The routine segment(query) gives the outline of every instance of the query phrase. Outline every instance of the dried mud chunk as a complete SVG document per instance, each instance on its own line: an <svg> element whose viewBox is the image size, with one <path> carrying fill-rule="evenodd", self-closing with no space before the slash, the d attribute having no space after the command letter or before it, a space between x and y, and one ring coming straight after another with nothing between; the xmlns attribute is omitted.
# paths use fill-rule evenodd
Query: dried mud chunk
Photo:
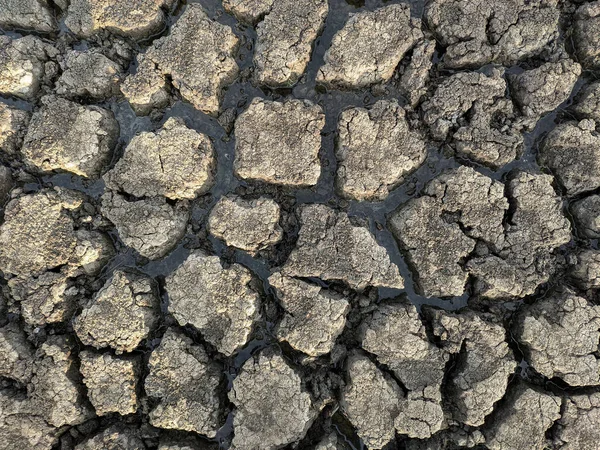
<svg viewBox="0 0 600 450"><path fill-rule="evenodd" d="M295 349L314 357L320 356L328 353L332 350L336 339L342 332L346 323L346 315L350 308L348 301L340 295L303 281L281 275L281 273L277 272L268 277L269 284L274 288L276 296L284 310L284 315L277 327L276 334L279 340L286 341Z"/></svg>
<svg viewBox="0 0 600 450"><path fill-rule="evenodd" d="M223 0L223 6L226 11L232 13L241 21L252 24L257 22L269 12L276 0Z"/></svg>
<svg viewBox="0 0 600 450"><path fill-rule="evenodd" d="M13 156L19 151L24 137L26 133L30 118L30 113L17 109L0 102L0 152Z"/></svg>
<svg viewBox="0 0 600 450"><path fill-rule="evenodd" d="M137 73L128 77L129 86L124 86L123 93L127 96L130 92L135 96L136 102L146 106L139 99L144 97L148 101L160 99L155 82L168 77L184 99L188 101L197 109L208 114L216 115L218 113L221 94L223 88L234 81L238 74L239 68L233 56L234 51L238 44L238 39L229 27L210 19L199 4L189 4L172 28L167 36L156 40L143 56L145 63L139 65ZM131 91L131 84L146 91Z"/></svg>
<svg viewBox="0 0 600 450"><path fill-rule="evenodd" d="M548 62L537 68L525 71L517 75L508 75L511 93L524 115L536 119L556 108L568 98L581 72L581 66L569 58L558 62Z"/></svg>
<svg viewBox="0 0 600 450"><path fill-rule="evenodd" d="M98 52L90 51L69 51L61 65L62 73L57 82L55 93L59 95L65 95L71 97L91 97L95 99L106 99L118 94L122 71L120 65Z"/></svg>
<svg viewBox="0 0 600 450"><path fill-rule="evenodd" d="M272 6L262 22L256 27L257 39L254 60L256 68L256 79L258 83L270 86L282 86L294 84L303 74L309 62L312 48L312 44L321 30L328 12L328 2L324 0L278 0L272 2Z"/></svg>
<svg viewBox="0 0 600 450"><path fill-rule="evenodd" d="M494 61L510 66L521 60L535 56L542 52L549 43L558 36L559 11L556 7L556 0L530 2L526 0L514 0L499 2L490 2L483 0L436 0L429 3L425 9L424 17L428 27L434 34L436 38L446 49L443 60L444 65L451 68L479 67Z"/></svg>
<svg viewBox="0 0 600 450"><path fill-rule="evenodd" d="M77 425L92 417L93 413L83 400L85 398L73 355L73 346L65 336L52 336L36 351L36 360L33 366L34 375L28 388L31 402L48 423L56 427L67 425Z"/></svg>
<svg viewBox="0 0 600 450"><path fill-rule="evenodd" d="M131 0L124 2L117 0L71 0L67 12L65 24L71 31L81 37L87 37L101 30L108 30L123 35L139 39L145 38L160 31L164 26L166 15L163 9L169 8L174 4L174 0Z"/></svg>
<svg viewBox="0 0 600 450"><path fill-rule="evenodd" d="M59 430L52 426L41 416L39 412L35 407L23 394L0 389L0 435L3 437L0 441L0 450L51 450L58 439Z"/></svg>
<svg viewBox="0 0 600 450"><path fill-rule="evenodd" d="M518 171L507 184L507 196L514 207L507 223L503 248L497 254L471 259L466 266L469 273L475 277L474 287L476 292L486 298L518 298L533 294L538 286L548 280L554 271L555 259L551 252L571 240L570 224L562 212L562 200L555 192L552 186L553 177L549 175L537 175Z"/></svg>
<svg viewBox="0 0 600 450"><path fill-rule="evenodd" d="M0 38L0 95L12 95L27 100L33 99L39 91L44 79L46 62L57 54L57 50L50 45L45 43L40 39L30 35L20 38L12 38L3 34Z"/></svg>
<svg viewBox="0 0 600 450"><path fill-rule="evenodd" d="M135 136L128 145L122 157L104 178L110 188L117 191L123 191L136 197L155 196L164 196L171 199L192 199L208 191L214 182L214 171L216 164L215 152L209 138L187 127L181 118L169 118L157 132L144 132Z"/></svg>
<svg viewBox="0 0 600 450"><path fill-rule="evenodd" d="M116 227L120 237L126 245L132 248L145 257L151 259L158 259L170 252L183 237L186 231L189 214L186 205L180 203L173 207L162 198L152 198L130 201L118 194L108 192L102 196L102 212Z"/></svg>
<svg viewBox="0 0 600 450"><path fill-rule="evenodd" d="M574 17L573 30L573 41L576 53L579 60L585 68L594 69L600 68L600 34L597 32L600 27L600 1L596 1L583 4L577 10Z"/></svg>
<svg viewBox="0 0 600 450"><path fill-rule="evenodd" d="M381 306L365 319L360 329L363 348L376 356L378 361L389 368L408 391L406 398L401 402L395 422L395 427L398 433L421 439L429 437L444 427L444 415L441 404L441 386L448 355L429 342L424 326L415 307L404 303L390 303Z"/></svg>
<svg viewBox="0 0 600 450"><path fill-rule="evenodd" d="M591 195L575 202L572 204L571 209L577 227L578 233L584 237L592 239L600 238L600 195Z"/></svg>
<svg viewBox="0 0 600 450"><path fill-rule="evenodd" d="M0 367L0 376L10 378L24 384L28 382L32 375L33 350L31 344L27 341L27 337L24 332L20 329L17 323L10 323L0 329L0 360L4 361Z"/></svg>
<svg viewBox="0 0 600 450"><path fill-rule="evenodd" d="M490 167L495 170L518 158L522 154L523 144L523 136L521 132L521 128L511 101L507 99L501 98L491 105L485 105L479 100L474 102L471 116L468 124L459 128L453 136L454 145L458 154Z"/></svg>
<svg viewBox="0 0 600 450"><path fill-rule="evenodd" d="M233 424L234 436L231 448L238 449L260 448L267 450L279 448L302 439L316 416L309 394L303 390L303 381L293 368L279 355L263 350L256 359L251 357L243 366L239 374L233 381L233 387L228 393L230 401L235 405Z"/></svg>
<svg viewBox="0 0 600 450"><path fill-rule="evenodd" d="M458 120L463 116L478 102L485 108L494 104L499 98L503 98L506 90L506 83L502 76L502 70L494 69L490 75L476 72L463 72L454 74L443 80L441 84L437 87L432 97L422 104L423 118L424 122L429 126L433 138L437 140L445 140L452 128L458 124Z"/></svg>
<svg viewBox="0 0 600 450"><path fill-rule="evenodd" d="M502 221L508 205L503 193L505 187L500 183L480 174L473 169L464 166L441 175L428 184L422 196L410 201L393 214L390 220L391 229L403 248L408 252L410 261L418 274L419 289L427 296L459 296L463 294L468 275L462 266L462 261L473 251L478 240L482 241L492 249L501 249L504 241Z"/></svg>
<svg viewBox="0 0 600 450"><path fill-rule="evenodd" d="M426 160L426 147L418 134L410 130L405 118L405 111L394 101L390 102L382 100L377 102L371 109L353 108L343 111L338 122L339 137L336 149L336 156L338 160L337 185L342 194L346 197L358 200L384 200L389 192L400 184L408 174L415 170Z"/></svg>
<svg viewBox="0 0 600 450"><path fill-rule="evenodd" d="M213 208L208 219L208 228L211 234L224 241L229 246L239 248L253 254L278 242L282 239L283 231L279 225L280 213L280 207L276 202L264 196L254 200L248 200L232 195L221 198Z"/></svg>
<svg viewBox="0 0 600 450"><path fill-rule="evenodd" d="M483 430L486 438L486 446L491 450L506 450L513 449L534 450L546 448L546 441L545 434L552 426L555 421L560 418L560 409L561 405L560 398L536 390L521 382L511 388L507 397L507 402L494 415L490 425Z"/></svg>
<svg viewBox="0 0 600 450"><path fill-rule="evenodd" d="M75 446L75 450L144 450L147 448L135 430L126 428L120 424L116 424L98 433L93 437L88 439L82 443Z"/></svg>
<svg viewBox="0 0 600 450"><path fill-rule="evenodd" d="M332 432L324 438L316 445L315 450L343 450L346 448L341 444L339 443L338 436L335 431Z"/></svg>
<svg viewBox="0 0 600 450"><path fill-rule="evenodd" d="M575 395L569 396L565 401L561 419L559 420L556 434L554 442L556 447L561 450L582 450L593 449L597 446L600 439L600 430L597 425L600 421L600 394L595 393L587 395Z"/></svg>
<svg viewBox="0 0 600 450"><path fill-rule="evenodd" d="M71 318L77 307L77 298L78 292L64 273L46 272L37 277L17 278L10 279L8 284L14 299L20 303L22 316L29 325L42 325L53 323L65 322Z"/></svg>
<svg viewBox="0 0 600 450"><path fill-rule="evenodd" d="M382 448L395 437L394 419L399 415L403 394L398 385L388 375L383 373L378 367L365 356L354 352L347 360L348 383L342 393L340 404L343 413L354 426L358 435L367 447L375 449Z"/></svg>
<svg viewBox="0 0 600 450"><path fill-rule="evenodd" d="M454 429L437 433L429 439L425 440L421 440L413 439L406 442L406 450L429 450L473 448L485 443L485 439L482 433L478 430L468 432L462 429Z"/></svg>
<svg viewBox="0 0 600 450"><path fill-rule="evenodd" d="M57 30L57 23L50 7L46 0L0 0L0 28L33 30L43 32L51 32Z"/></svg>
<svg viewBox="0 0 600 450"><path fill-rule="evenodd" d="M433 57L435 50L435 41L425 40L416 44L413 50L410 62L401 77L399 86L402 92L407 98L411 106L415 107L419 102L421 98L427 91L427 84L430 78L429 74L430 70L433 66Z"/></svg>
<svg viewBox="0 0 600 450"><path fill-rule="evenodd" d="M98 348L112 347L118 353L133 351L150 334L159 318L159 302L151 279L145 276L117 270L88 305L85 305L81 313L74 321L73 327L82 343Z"/></svg>
<svg viewBox="0 0 600 450"><path fill-rule="evenodd" d="M137 115L149 115L154 108L158 109L163 108L169 104L170 96L167 81L160 71L157 70L153 61L147 58L142 54L138 54L138 64L137 73L126 78L121 85L121 91Z"/></svg>
<svg viewBox="0 0 600 450"><path fill-rule="evenodd" d="M136 393L139 364L137 360L114 357L108 353L101 354L85 351L80 354L81 364L80 368L90 401L94 407L97 415L101 416L113 413L124 415L136 413L137 407L137 397Z"/></svg>
<svg viewBox="0 0 600 450"><path fill-rule="evenodd" d="M3 272L18 275L39 274L51 269L59 267L68 263L73 255L77 244L73 221L67 212L72 207L64 201L57 190L44 190L36 193L24 195L10 201L5 208L5 221L0 227L0 268Z"/></svg>
<svg viewBox="0 0 600 450"><path fill-rule="evenodd" d="M311 186L316 184L321 173L321 167L318 154L321 146L321 131L325 124L325 116L321 107L306 100L289 100L285 102L274 102L255 98L247 109L237 119L235 125L236 152L234 167L236 174L243 179L250 179L290 186Z"/></svg>
<svg viewBox="0 0 600 450"><path fill-rule="evenodd" d="M102 171L110 161L119 133L119 125L111 111L95 106L85 106L63 99L55 97L43 97L42 102L43 106L33 114L27 134L21 151L25 162L40 171L53 171L57 170L70 172L84 177L93 178L99 177Z"/></svg>
<svg viewBox="0 0 600 450"><path fill-rule="evenodd" d="M150 423L155 427L196 432L213 438L219 426L220 411L219 388L222 370L216 363L212 362L203 347L193 344L191 340L179 332L169 329L164 335L160 344L152 353L149 362L149 374L145 381L145 390L148 396L157 398L161 401L150 413Z"/></svg>
<svg viewBox="0 0 600 450"><path fill-rule="evenodd" d="M433 333L439 340L438 345L448 353L459 354L448 375L445 388L446 400L449 404L453 418L467 425L476 427L484 424L485 419L493 410L494 404L504 396L510 376L515 370L517 365L513 354L506 341L506 331L504 327L482 314L471 311L452 313L427 307L423 312L433 326Z"/></svg>
<svg viewBox="0 0 600 450"><path fill-rule="evenodd" d="M169 295L169 311L181 325L191 324L201 332L205 340L216 347L218 351L229 356L241 348L247 342L255 320L259 317L260 297L251 285L252 275L247 269L237 263L228 268L224 268L218 256L208 256L200 251L194 251L166 280L166 289Z"/></svg>
<svg viewBox="0 0 600 450"><path fill-rule="evenodd" d="M361 12L351 16L342 29L335 34L330 47L324 55L324 64L317 73L316 81L332 87L351 88L359 88L390 80L396 67L405 54L422 36L418 21L411 20L409 4L394 4L371 11Z"/></svg>
<svg viewBox="0 0 600 450"><path fill-rule="evenodd" d="M404 288L404 282L396 265L391 262L386 250L377 243L374 237L366 227L352 225L348 216L344 213L335 211L327 206L315 204L302 207L300 214L301 227L296 247L290 255L282 270L282 274L293 277L317 277L324 280L343 281L354 289L361 291L368 286L387 287L400 289Z"/></svg>
<svg viewBox="0 0 600 450"><path fill-rule="evenodd" d="M558 377L573 386L595 385L600 383L600 364L596 358L600 337L600 307L592 304L571 292L565 291L540 300L526 308L516 319L514 334L524 352L529 363L536 371L549 378Z"/></svg>
<svg viewBox="0 0 600 450"><path fill-rule="evenodd" d="M587 118L578 123L566 123L559 125L548 134L541 147L538 158L540 164L549 168L554 174L569 196L596 189L600 186L600 135L595 130L595 123Z"/></svg>
<svg viewBox="0 0 600 450"><path fill-rule="evenodd" d="M572 109L577 116L582 119L591 119L596 121L596 123L600 123L600 81L593 82L583 87L576 97Z"/></svg>
<svg viewBox="0 0 600 450"><path fill-rule="evenodd" d="M595 289L600 288L600 250L583 250L577 254L575 263L571 270L570 275L578 286L583 289Z"/></svg>

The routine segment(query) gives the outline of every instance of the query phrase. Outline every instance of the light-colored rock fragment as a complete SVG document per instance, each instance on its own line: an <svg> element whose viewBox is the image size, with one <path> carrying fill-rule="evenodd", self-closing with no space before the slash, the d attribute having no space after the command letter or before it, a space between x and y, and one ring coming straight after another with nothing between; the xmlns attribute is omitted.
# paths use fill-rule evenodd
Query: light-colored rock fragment
<svg viewBox="0 0 600 450"><path fill-rule="evenodd" d="M578 59L585 68L594 69L600 68L600 35L597 30L600 26L600 1L594 1L582 4L577 10L574 16L573 29L573 42Z"/></svg>
<svg viewBox="0 0 600 450"><path fill-rule="evenodd" d="M410 61L400 79L399 86L401 91L407 98L411 106L415 107L419 102L422 97L427 91L427 84L430 78L430 71L433 66L433 58L435 50L435 41L429 40L423 40L415 45Z"/></svg>
<svg viewBox="0 0 600 450"><path fill-rule="evenodd" d="M223 0L223 6L226 11L235 15L238 20L251 24L255 23L264 17L271 9L276 0Z"/></svg>
<svg viewBox="0 0 600 450"><path fill-rule="evenodd" d="M578 234L584 237L592 239L600 238L600 195L591 195L575 202L571 206L571 211L577 228Z"/></svg>
<svg viewBox="0 0 600 450"><path fill-rule="evenodd" d="M588 395L573 395L565 400L561 418L559 421L555 441L556 448L563 450L591 450L595 448L600 440L600 430L597 425L600 420L600 393L593 393Z"/></svg>
<svg viewBox="0 0 600 450"><path fill-rule="evenodd" d="M57 30L57 23L51 8L46 0L0 0L0 28L33 30L43 32L52 32Z"/></svg>
<svg viewBox="0 0 600 450"><path fill-rule="evenodd" d="M127 428L121 424L117 423L96 434L92 437L75 446L75 450L146 450L147 448L144 444L140 436L138 430L131 428Z"/></svg>
<svg viewBox="0 0 600 450"><path fill-rule="evenodd" d="M0 367L0 376L12 379L24 384L30 380L32 375L33 347L27 340L27 336L19 327L17 323L12 322L1 328L0 329L0 360L4 361Z"/></svg>
<svg viewBox="0 0 600 450"><path fill-rule="evenodd" d="M73 50L68 52L61 64L62 73L57 82L55 90L56 94L70 97L89 97L100 100L109 98L119 93L119 86L122 76L122 70L120 65L98 52L92 51L77 51Z"/></svg>
<svg viewBox="0 0 600 450"><path fill-rule="evenodd" d="M30 118L30 113L15 108L0 102L0 152L7 155L14 156L19 151L24 137L26 133Z"/></svg>
<svg viewBox="0 0 600 450"><path fill-rule="evenodd" d="M316 185L321 172L319 153L321 142L321 131L325 124L325 116L321 107L306 100L289 100L285 102L274 102L255 98L247 109L237 119L235 125L235 153L234 170L240 178L263 181L269 183L298 187Z"/></svg>
<svg viewBox="0 0 600 450"><path fill-rule="evenodd" d="M600 251L592 249L579 251L576 255L576 260L570 271L570 275L575 282L576 285L582 289L595 289L600 288Z"/></svg>
<svg viewBox="0 0 600 450"><path fill-rule="evenodd" d="M213 208L208 219L208 228L211 234L224 241L227 245L241 249L253 254L279 242L283 236L283 231L279 224L280 216L280 206L274 201L266 197L261 197L254 200L248 200L232 195L221 198Z"/></svg>
<svg viewBox="0 0 600 450"><path fill-rule="evenodd" d="M346 197L361 201L366 200L384 200L389 192L403 182L406 176L416 169L426 160L426 147L418 134L409 129L405 116L405 111L394 101L380 100L371 109L353 108L343 111L338 122L339 135L336 150L338 169L336 182L339 190Z"/></svg>
<svg viewBox="0 0 600 450"><path fill-rule="evenodd" d="M595 120L597 124L600 124L600 80L589 84L583 87L576 97L572 108L579 119L590 119Z"/></svg>

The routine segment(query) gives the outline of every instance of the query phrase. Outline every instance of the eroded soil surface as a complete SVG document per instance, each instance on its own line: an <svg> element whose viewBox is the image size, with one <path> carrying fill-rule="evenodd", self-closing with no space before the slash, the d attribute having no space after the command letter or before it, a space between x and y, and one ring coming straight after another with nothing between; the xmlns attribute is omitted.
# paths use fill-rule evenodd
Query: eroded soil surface
<svg viewBox="0 0 600 450"><path fill-rule="evenodd" d="M0 450L408 449L600 450L600 0L0 0Z"/></svg>

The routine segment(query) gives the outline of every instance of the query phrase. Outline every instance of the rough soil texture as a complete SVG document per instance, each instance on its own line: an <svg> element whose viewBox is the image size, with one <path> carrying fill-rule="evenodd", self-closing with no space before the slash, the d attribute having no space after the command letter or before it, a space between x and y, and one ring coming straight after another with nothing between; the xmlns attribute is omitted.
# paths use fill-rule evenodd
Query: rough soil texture
<svg viewBox="0 0 600 450"><path fill-rule="evenodd" d="M600 0L0 0L0 450L597 450L600 445Z"/></svg>

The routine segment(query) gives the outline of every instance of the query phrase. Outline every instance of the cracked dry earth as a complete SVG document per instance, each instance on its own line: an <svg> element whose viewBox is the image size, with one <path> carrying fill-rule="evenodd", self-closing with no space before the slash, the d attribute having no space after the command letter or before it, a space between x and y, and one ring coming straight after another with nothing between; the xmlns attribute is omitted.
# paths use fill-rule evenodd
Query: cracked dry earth
<svg viewBox="0 0 600 450"><path fill-rule="evenodd" d="M0 0L0 450L161 450L380 449L599 450L600 443L600 0Z"/></svg>

